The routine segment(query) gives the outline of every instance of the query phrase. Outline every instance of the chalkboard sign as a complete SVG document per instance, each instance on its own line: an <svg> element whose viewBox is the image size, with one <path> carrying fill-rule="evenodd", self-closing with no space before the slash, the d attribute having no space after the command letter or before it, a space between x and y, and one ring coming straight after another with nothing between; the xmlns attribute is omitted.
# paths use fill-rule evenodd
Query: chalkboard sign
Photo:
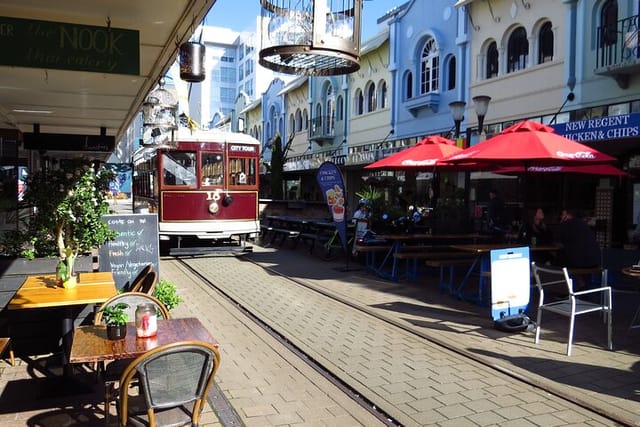
<svg viewBox="0 0 640 427"><path fill-rule="evenodd" d="M157 214L111 214L103 216L110 229L118 231L118 236L113 240L101 245L99 252L99 265L100 271L111 271L114 276L117 288L121 289L128 285L146 265L152 264L154 271L159 272L159 257L158 224Z"/></svg>

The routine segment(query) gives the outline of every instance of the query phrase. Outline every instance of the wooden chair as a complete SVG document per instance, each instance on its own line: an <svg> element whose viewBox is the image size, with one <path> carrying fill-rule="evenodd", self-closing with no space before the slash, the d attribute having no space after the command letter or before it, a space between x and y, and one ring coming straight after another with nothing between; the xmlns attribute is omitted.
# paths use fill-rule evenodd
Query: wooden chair
<svg viewBox="0 0 640 427"><path fill-rule="evenodd" d="M152 295L156 285L158 277L157 273L154 271L150 271L145 275L136 287L131 290L131 292L138 292L147 294Z"/></svg>
<svg viewBox="0 0 640 427"><path fill-rule="evenodd" d="M112 297L101 305L94 317L94 324L99 326L102 322L102 312L103 308L120 303L124 303L129 306L126 310L130 322L135 321L135 313L137 305L145 303L153 303L156 307L158 318L169 319L170 315L169 311L163 303L152 295L140 292L123 292ZM125 368L134 359L124 359L111 362L105 367L102 362L96 366L96 372L102 376L105 387L105 421L108 426L109 411L110 405L114 400L114 391L121 375Z"/></svg>
<svg viewBox="0 0 640 427"><path fill-rule="evenodd" d="M118 400L119 426L136 426L199 425L200 415L206 403L206 399L220 362L220 355L217 349L209 343L194 341L182 341L158 347L132 361L121 376ZM137 377L138 392L134 395L135 389L130 384Z"/></svg>
<svg viewBox="0 0 640 427"><path fill-rule="evenodd" d="M15 357L10 338L6 337L0 337L0 355L2 355L7 348L9 352L9 358L11 366L15 366Z"/></svg>
<svg viewBox="0 0 640 427"><path fill-rule="evenodd" d="M575 318L579 315L601 311L604 315L604 319L607 326L607 335L608 349L613 350L612 337L612 308L611 287L606 286L606 270L602 272L603 282L600 287L574 292L573 283L567 268L555 269L537 266L533 261L532 271L539 293L539 297L535 338L535 344L539 342L542 312L547 311L559 314L570 318L568 343L567 348L567 356L571 355L573 337L574 333ZM545 293L544 288L553 285L565 285L569 295L565 298L545 303ZM584 299L588 294L599 298L599 302Z"/></svg>
<svg viewBox="0 0 640 427"><path fill-rule="evenodd" d="M136 291L136 289L140 287L141 283L144 278L149 272L153 271L153 264L149 264L143 268L138 274L130 283L126 288L127 291Z"/></svg>

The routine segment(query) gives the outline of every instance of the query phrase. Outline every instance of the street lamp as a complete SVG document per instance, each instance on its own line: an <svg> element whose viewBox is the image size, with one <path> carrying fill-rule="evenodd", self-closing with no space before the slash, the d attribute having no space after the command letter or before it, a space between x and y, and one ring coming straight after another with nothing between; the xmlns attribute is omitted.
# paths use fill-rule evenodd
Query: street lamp
<svg viewBox="0 0 640 427"><path fill-rule="evenodd" d="M488 109L489 103L491 101L491 97L484 95L479 95L472 98L478 119L478 128L479 134L483 134L483 127L484 119Z"/></svg>
<svg viewBox="0 0 640 427"><path fill-rule="evenodd" d="M455 124L455 139L457 140L460 135L460 131L461 123L464 118L464 113L466 105L465 101L454 101L449 103L450 109L451 114Z"/></svg>

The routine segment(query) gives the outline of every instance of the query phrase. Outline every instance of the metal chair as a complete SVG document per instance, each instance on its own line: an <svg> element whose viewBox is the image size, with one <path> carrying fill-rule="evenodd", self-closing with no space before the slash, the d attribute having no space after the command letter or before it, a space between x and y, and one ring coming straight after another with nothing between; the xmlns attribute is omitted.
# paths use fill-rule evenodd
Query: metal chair
<svg viewBox="0 0 640 427"><path fill-rule="evenodd" d="M602 273L602 285L596 288L579 291L573 291L573 282L567 268L557 269L541 267L532 262L532 271L539 293L539 298L537 314L537 323L535 337L535 344L539 342L542 312L547 311L559 314L570 318L568 343L567 348L567 356L571 355L573 337L574 333L575 317L583 314L602 311L604 315L604 320L607 326L607 335L608 349L613 350L612 337L612 308L611 287L606 286L606 269ZM568 294L566 298L545 303L545 293L544 288L553 285L565 285ZM599 303L584 299L588 294L599 298Z"/></svg>
<svg viewBox="0 0 640 427"><path fill-rule="evenodd" d="M207 396L220 362L220 354L214 346L208 343L196 341L182 341L158 347L135 359L126 369L120 379L118 402L119 426L168 426L187 425L198 426L201 413L206 403ZM133 378L137 378L137 395L131 384Z"/></svg>
<svg viewBox="0 0 640 427"><path fill-rule="evenodd" d="M169 311L163 303L155 297L149 294L140 292L123 292L112 297L101 305L94 317L94 325L100 325L102 322L102 312L103 308L120 303L124 303L128 305L126 312L130 322L135 321L135 312L138 304L153 303L156 307L158 318L169 319L170 315ZM105 386L105 419L108 426L109 410L111 402L114 401L114 391L121 375L126 367L133 359L124 359L110 362L105 368L104 363L99 363L96 367L96 372L101 375Z"/></svg>
<svg viewBox="0 0 640 427"><path fill-rule="evenodd" d="M147 294L152 295L155 288L156 282L157 284L158 274L154 271L149 271L136 285L136 286L131 288L131 292L139 292Z"/></svg>

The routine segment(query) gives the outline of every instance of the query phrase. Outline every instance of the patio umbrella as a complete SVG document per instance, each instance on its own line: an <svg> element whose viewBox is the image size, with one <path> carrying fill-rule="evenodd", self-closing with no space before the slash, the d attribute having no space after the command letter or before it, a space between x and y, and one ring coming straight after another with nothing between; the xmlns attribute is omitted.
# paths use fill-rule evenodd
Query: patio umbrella
<svg viewBox="0 0 640 427"><path fill-rule="evenodd" d="M501 168L493 171L496 174L515 175L525 173L532 173L536 174L541 173L572 173L593 175L616 176L632 176L629 173L610 164L587 164L583 165L568 165L546 166L530 166L525 168L524 166L514 166Z"/></svg>
<svg viewBox="0 0 640 427"><path fill-rule="evenodd" d="M533 166L565 166L605 164L615 162L617 159L555 133L554 129L541 123L530 121L522 121L511 126L500 133L486 140L444 159L438 163L443 165L468 164L473 163L479 168L488 167L494 170L514 166L528 167Z"/></svg>
<svg viewBox="0 0 640 427"><path fill-rule="evenodd" d="M395 170L414 171L431 169L443 158L462 151L463 150L456 146L454 141L438 136L428 136L414 145L399 152L365 166L365 169L378 169Z"/></svg>

